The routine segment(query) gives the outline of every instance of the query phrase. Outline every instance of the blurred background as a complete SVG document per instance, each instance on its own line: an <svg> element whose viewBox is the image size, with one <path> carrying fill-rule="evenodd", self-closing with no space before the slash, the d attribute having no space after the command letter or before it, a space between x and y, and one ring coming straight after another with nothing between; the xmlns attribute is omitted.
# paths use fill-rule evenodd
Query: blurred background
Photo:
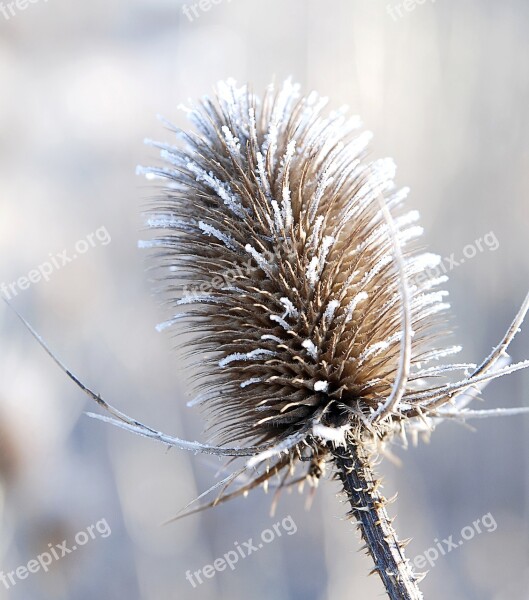
<svg viewBox="0 0 529 600"><path fill-rule="evenodd" d="M155 162L155 152L142 144L143 137L173 141L155 117L158 112L179 125L185 125L178 104L210 92L215 82L231 75L261 91L270 80L292 75L306 91L315 89L331 97L335 107L348 103L375 135L373 157L392 156L399 167L397 183L413 188L409 205L421 211L429 249L461 263L449 273L455 343L464 345L461 360L479 362L502 336L529 287L528 231L529 217L529 5L521 0L490 0L403 2L396 0L224 0L184 5L175 0L93 0L88 3L23 1L0 4L0 278L13 302L75 373L118 408L172 435L203 440L201 418L185 405L191 394L184 365L169 335L156 333L154 325L167 317L154 294L138 239L143 237L141 212L154 190L135 173L135 165ZM366 577L373 565L361 552L353 525L344 521L337 482L323 480L309 512L297 492L281 497L275 517L269 515L271 496L262 491L168 526L160 525L216 480L219 460L179 452L89 419L83 412L95 408L50 360L4 303L0 303L0 570L8 574L58 544L104 519L113 533L97 537L42 571L0 586L1 600L170 599L223 600L376 598L384 596L378 577ZM523 600L529 598L529 416L474 422L475 431L452 423L438 428L429 444L395 452L403 464L382 463L386 496L400 495L391 510L401 537L413 537L407 556L414 558L490 512L497 524L437 560L421 586L428 600ZM193 588L185 573L199 569L288 516L296 523L297 533L279 537L236 565ZM484 407L529 405L529 373L519 373L487 387ZM529 330L518 337L510 350L516 359L529 358ZM44 282L30 273L40 265L55 260L58 265ZM8 285L28 275L36 280L21 287ZM62 265L63 250L78 257ZM487 235L498 244L476 243Z"/></svg>

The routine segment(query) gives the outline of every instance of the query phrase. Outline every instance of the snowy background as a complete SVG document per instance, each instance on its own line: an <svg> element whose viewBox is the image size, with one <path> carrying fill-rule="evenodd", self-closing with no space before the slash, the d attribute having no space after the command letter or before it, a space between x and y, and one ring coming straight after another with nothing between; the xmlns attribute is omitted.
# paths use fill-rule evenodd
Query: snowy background
<svg viewBox="0 0 529 600"><path fill-rule="evenodd" d="M306 90L315 89L332 98L334 107L348 103L375 135L373 157L393 156L399 168L397 184L412 186L409 206L420 209L429 249L458 261L486 235L498 241L451 270L454 340L465 347L460 359L479 362L502 336L529 287L528 232L529 216L529 5L521 0L427 1L408 10L398 0L224 0L186 16L176 0L93 0L89 3L43 0L28 4L0 4L0 283L10 284L100 230L109 236L42 280L12 294L12 300L74 372L120 409L166 432L193 440L202 437L202 419L184 405L190 396L185 367L168 335L157 333L153 326L167 316L156 301L137 239L143 237L141 212L153 191L134 169L155 159L155 152L142 144L143 137L172 141L154 115L160 113L180 125L185 123L177 105L210 91L215 81L232 76L261 91L270 80L292 75ZM269 515L271 496L261 492L168 526L159 526L214 481L220 464L216 459L184 454L89 419L82 413L95 407L53 364L2 302L0 310L0 571L9 572L104 518L112 530L51 565L50 572L33 574L8 589L0 582L0 600L176 599L225 600L378 598L384 592L377 577L366 578L372 563L362 555L352 525L342 523L345 509L336 498L337 483L323 480L310 512L299 494L283 495L274 518ZM437 429L429 445L397 452L403 467L384 462L385 495L400 494L392 510L401 537L414 537L407 551L411 559L490 512L497 524L436 561L422 587L428 600L524 600L529 598L529 417L476 422L476 432L451 423ZM284 535L195 588L185 579L186 570L198 570L290 514L298 529L294 535ZM487 407L529 404L529 372L492 384L485 393ZM529 357L529 330L514 342L511 353L518 359Z"/></svg>

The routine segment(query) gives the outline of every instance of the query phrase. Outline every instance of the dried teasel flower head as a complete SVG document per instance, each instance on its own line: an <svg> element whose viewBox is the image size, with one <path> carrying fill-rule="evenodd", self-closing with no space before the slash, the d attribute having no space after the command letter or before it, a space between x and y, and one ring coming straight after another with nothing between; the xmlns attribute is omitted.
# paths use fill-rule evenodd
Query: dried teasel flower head
<svg viewBox="0 0 529 600"><path fill-rule="evenodd" d="M390 439L432 430L443 419L509 414L527 410L471 411L466 407L489 380L528 366L528 361L509 366L506 350L529 308L529 295L502 341L481 365L444 362L461 348L447 345L443 333L448 305L442 286L448 277L432 275L442 259L434 254L420 252L417 240L422 234L417 211L404 209L407 190L394 187L395 165L391 159L369 161L366 153L371 134L362 130L358 117L347 117L345 109L326 113L327 100L314 92L306 96L288 79L278 91L271 85L262 98L231 80L218 84L215 102L207 98L185 109L196 131L184 132L167 123L180 141L176 146L149 142L161 150L162 166L138 169L142 173L165 182L147 224L160 234L141 246L154 248L173 315L160 329L186 324L193 334L189 354L199 357L194 373L199 393L196 403L204 409L219 446L208 446L176 440L174 445L227 456L251 456L243 469L220 483L230 485L247 469L254 478L231 493L225 491L205 508L247 491L281 473L279 488L301 479L316 482L327 459L333 461L369 551L390 598L422 599L417 581L391 523L373 471L374 455ZM302 478L293 478L295 465L309 460L309 466ZM126 423L127 428L160 439L160 434Z"/></svg>
<svg viewBox="0 0 529 600"><path fill-rule="evenodd" d="M194 374L202 393L198 399L220 441L276 445L263 456L279 455L279 449L297 458L303 441L319 456L328 452L328 442L339 443L348 437L383 442L394 434L433 426L443 416L449 401L457 398L446 413L453 417L473 395L462 392L524 365L497 367L505 348L485 364L444 364L443 359L458 352L461 347L441 345L447 292L440 289L448 277L434 275L441 257L418 251L417 238L422 234L417 211L405 211L404 203L408 190L394 187L395 165L391 159L368 161L366 155L371 134L362 130L358 117L347 117L345 109L324 114L327 99L313 93L302 97L298 86L287 80L277 92L271 85L262 99L231 80L218 84L216 103L204 98L200 105L185 109L197 133L183 132L170 125L182 143L178 146L148 142L159 148L166 165L139 171L165 181L161 197L148 219L149 226L164 233L142 245L156 248L170 302L177 308L176 314L159 328L185 323L195 334L191 352L201 357ZM439 385L431 382L460 371L464 379Z"/></svg>

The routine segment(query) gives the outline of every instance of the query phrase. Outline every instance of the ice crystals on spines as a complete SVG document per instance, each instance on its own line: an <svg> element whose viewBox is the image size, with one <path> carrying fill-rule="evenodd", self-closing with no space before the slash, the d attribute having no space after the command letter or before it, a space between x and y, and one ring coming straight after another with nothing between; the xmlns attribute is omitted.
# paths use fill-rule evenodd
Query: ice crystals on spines
<svg viewBox="0 0 529 600"><path fill-rule="evenodd" d="M246 353L233 353L225 357L219 361L219 367L223 368L229 364L233 362L244 361L259 360L271 356L277 356L277 352L262 348L258 348Z"/></svg>
<svg viewBox="0 0 529 600"><path fill-rule="evenodd" d="M269 123L268 131L265 135L261 150L264 155L269 154L272 166L274 168L275 157L278 141L278 135L280 127L285 119L285 116L289 108L299 96L300 84L293 84L290 77L284 83L281 89L275 98Z"/></svg>
<svg viewBox="0 0 529 600"><path fill-rule="evenodd" d="M260 339L264 341L273 341L279 344L283 344L286 342L280 338L279 337L272 334L264 334L262 335L261 335Z"/></svg>
<svg viewBox="0 0 529 600"><path fill-rule="evenodd" d="M200 229L206 235L214 237L220 241L229 249L233 251L237 251L237 247L232 237L222 232L218 229L209 224L199 221L198 225Z"/></svg>
<svg viewBox="0 0 529 600"><path fill-rule="evenodd" d="M174 247L174 241L167 239L153 239L151 240L139 240L137 243L138 248L141 249L168 248Z"/></svg>
<svg viewBox="0 0 529 600"><path fill-rule="evenodd" d="M306 270L306 276L311 288L314 288L316 283L320 278L325 266L325 261L332 246L336 239L332 236L324 236L319 247L317 255L312 258Z"/></svg>
<svg viewBox="0 0 529 600"><path fill-rule="evenodd" d="M425 282L421 282L420 284L415 287L419 290L427 291L432 288L445 283L449 280L448 276L444 275L439 277L427 279Z"/></svg>
<svg viewBox="0 0 529 600"><path fill-rule="evenodd" d="M413 239L418 238L422 236L424 232L424 228L421 226L416 226L401 230L397 233L397 238L401 246L403 246Z"/></svg>
<svg viewBox="0 0 529 600"><path fill-rule="evenodd" d="M197 228L195 223L191 220L182 219L169 214L157 213L149 216L146 220L147 227L154 229L162 229L175 230L175 229L187 232L196 232Z"/></svg>
<svg viewBox="0 0 529 600"><path fill-rule="evenodd" d="M190 106L187 106L182 103L177 106L178 109L186 113L187 118L201 134L201 138L205 140L214 140L218 136L212 121L205 115L203 111L190 100L189 102ZM207 115L211 110L211 104L208 98L204 98L203 108ZM177 128L175 128L175 132L177 135L181 131Z"/></svg>
<svg viewBox="0 0 529 600"><path fill-rule="evenodd" d="M324 195L326 190L334 180L334 178L330 173L332 172L331 169L327 169L321 176L317 184L316 190L313 195L310 202L309 206L308 211L309 222L311 223L315 220L319 205Z"/></svg>
<svg viewBox="0 0 529 600"><path fill-rule="evenodd" d="M423 353L420 358L415 361L414 365L416 369L420 369L424 365L429 363L435 360L439 360L447 357L453 355L460 353L462 350L462 346L458 345L454 345L449 347L441 349L436 349Z"/></svg>
<svg viewBox="0 0 529 600"><path fill-rule="evenodd" d="M270 320L275 322L279 324L284 330L288 332L292 329L291 327L281 316L277 315L270 315L269 318Z"/></svg>
<svg viewBox="0 0 529 600"><path fill-rule="evenodd" d="M360 365L364 363L368 358L377 356L377 355L386 350L393 344L400 341L402 338L402 332L400 331L390 336L385 340L378 342L376 342L367 347L360 355L358 358L358 364Z"/></svg>
<svg viewBox="0 0 529 600"><path fill-rule="evenodd" d="M232 212L241 219L247 217L247 213L246 212L241 204L239 196L232 191L229 184L218 179L212 171L208 172L197 164L191 161L187 165L187 169L196 175L196 182L203 182L213 191L217 194L217 195Z"/></svg>
<svg viewBox="0 0 529 600"><path fill-rule="evenodd" d="M423 232L423 227L403 229L408 225L410 225L419 219L419 211L413 210L400 217L394 219L398 240L401 246L414 237L419 237ZM375 227L371 234L364 240L357 245L352 252L354 254L359 254L388 235L388 225L384 222ZM382 213L379 210L372 220L376 222L380 219Z"/></svg>
<svg viewBox="0 0 529 600"><path fill-rule="evenodd" d="M361 203L363 200L367 201L371 201L377 198L381 194L394 188L394 180L396 173L396 166L393 158L386 158L374 161L367 166L371 175L360 188L355 196L355 200Z"/></svg>
<svg viewBox="0 0 529 600"><path fill-rule="evenodd" d="M321 236L321 232L324 220L324 216L319 214L313 222L311 232L307 239L306 243L311 255L315 255L317 250L320 243Z"/></svg>
<svg viewBox="0 0 529 600"><path fill-rule="evenodd" d="M278 172L277 179L279 186L283 187L285 184L285 175L290 164L295 154L296 150L296 139L291 139L287 144L286 149L281 159Z"/></svg>
<svg viewBox="0 0 529 600"><path fill-rule="evenodd" d="M441 303L443 299L449 295L449 292L444 290L434 292L428 293L422 293L417 295L416 294L411 303L412 309L421 308L432 304Z"/></svg>
<svg viewBox="0 0 529 600"><path fill-rule="evenodd" d="M249 92L247 85L237 86L237 81L230 79L224 82L219 82L217 89L217 94L220 103L225 113L229 117L231 124L235 127L236 135L240 138L244 138L244 142L249 139L250 133L247 121L247 117L252 103L258 104L258 98Z"/></svg>
<svg viewBox="0 0 529 600"><path fill-rule="evenodd" d="M277 201L273 199L271 203L274 215L274 219L273 223L275 231L279 234L285 229L284 216L282 211L279 206Z"/></svg>
<svg viewBox="0 0 529 600"><path fill-rule="evenodd" d="M136 175L144 176L148 180L155 180L160 179L162 180L175 178L178 176L178 172L171 169L159 167L146 167L139 164L136 168Z"/></svg>
<svg viewBox="0 0 529 600"><path fill-rule="evenodd" d="M246 380L240 383L240 388L245 388L253 384L259 383L263 381L263 379L259 377L253 377L251 378Z"/></svg>
<svg viewBox="0 0 529 600"><path fill-rule="evenodd" d="M360 288L364 287L369 283L379 274L382 269L392 262L394 256L390 253L387 253L380 258L375 264L363 277L359 284Z"/></svg>
<svg viewBox="0 0 529 600"><path fill-rule="evenodd" d="M319 380L314 383L314 391L318 391L327 392L329 388L329 382L325 380Z"/></svg>
<svg viewBox="0 0 529 600"><path fill-rule="evenodd" d="M255 249L250 243L245 245L245 249L253 258L256 262L259 268L265 272L269 276L273 276L273 265L270 264L263 255Z"/></svg>
<svg viewBox="0 0 529 600"><path fill-rule="evenodd" d="M334 317L336 310L340 305L340 301L335 299L328 302L323 318L324 322L328 327L330 325Z"/></svg>
<svg viewBox="0 0 529 600"><path fill-rule="evenodd" d="M444 364L426 368L427 369L420 369L414 372L413 375L419 377L424 377L424 378L437 376L445 373L463 370L467 378L471 371L475 369L477 365L474 363L456 363L454 364Z"/></svg>
<svg viewBox="0 0 529 600"><path fill-rule="evenodd" d="M224 135L227 147L232 157L237 160L240 160L241 156L240 150L241 146L239 139L235 136L227 125L222 126L222 131Z"/></svg>
<svg viewBox="0 0 529 600"><path fill-rule="evenodd" d="M438 303L428 308L421 310L416 317L417 320L423 320L428 318L442 311L447 310L451 308L451 304L444 302L446 303Z"/></svg>
<svg viewBox="0 0 529 600"><path fill-rule="evenodd" d="M180 320L185 318L189 316L189 313L180 313L175 315L170 319L160 323L155 326L156 331L161 332L171 327L175 324Z"/></svg>
<svg viewBox="0 0 529 600"><path fill-rule="evenodd" d="M368 297L368 293L366 291L358 292L348 304L345 311L345 321L346 323L350 321L352 317L355 310L360 303L365 301Z"/></svg>
<svg viewBox="0 0 529 600"><path fill-rule="evenodd" d="M256 152L257 164L257 179L264 192L265 197L269 200L271 199L272 195L270 184L267 171L266 166L265 158L261 152Z"/></svg>
<svg viewBox="0 0 529 600"><path fill-rule="evenodd" d="M282 210L283 218L285 229L289 229L293 223L293 215L291 199L291 192L288 186L288 182L284 182L282 189Z"/></svg>
<svg viewBox="0 0 529 600"><path fill-rule="evenodd" d="M302 347L306 349L308 354L315 360L317 360L318 355L318 351L313 341L309 339L305 339L302 343Z"/></svg>
<svg viewBox="0 0 529 600"><path fill-rule="evenodd" d="M291 300L286 297L280 297L280 303L285 307L285 311L281 318L285 318L284 319L291 316L295 318L299 318L299 311L294 305Z"/></svg>
<svg viewBox="0 0 529 600"><path fill-rule="evenodd" d="M174 304L178 306L194 304L210 303L217 304L222 301L220 297L209 294L188 294L178 299Z"/></svg>

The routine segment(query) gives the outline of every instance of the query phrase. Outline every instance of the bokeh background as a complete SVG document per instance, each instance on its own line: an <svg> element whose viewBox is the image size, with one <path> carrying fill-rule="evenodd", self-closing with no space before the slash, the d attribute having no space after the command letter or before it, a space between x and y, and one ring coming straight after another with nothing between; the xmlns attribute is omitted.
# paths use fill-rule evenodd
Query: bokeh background
<svg viewBox="0 0 529 600"><path fill-rule="evenodd" d="M529 216L529 5L522 0L443 0L404 5L396 0L223 0L190 20L177 0L93 0L87 3L41 0L11 12L0 9L0 282L9 283L104 226L112 243L100 244L11 299L80 378L124 411L164 431L190 439L202 439L202 420L184 404L190 397L186 368L169 335L156 333L154 325L166 317L155 296L137 240L144 236L140 214L153 191L135 172L136 165L153 163L156 154L141 143L145 136L171 142L171 136L155 118L157 112L183 126L179 103L209 92L217 80L232 76L261 90L272 79L292 75L306 90L315 89L332 98L334 107L347 103L375 134L373 156L393 156L399 166L398 184L412 186L410 205L421 210L428 246L443 256L462 257L463 248L492 231L500 246L494 251L487 248L449 273L455 342L464 344L463 360L479 362L503 334L529 286L528 234ZM1 600L176 599L368 599L384 596L378 577L367 577L372 563L362 554L352 525L344 521L336 481L323 481L309 512L297 492L282 497L274 519L269 514L271 496L262 491L168 526L159 525L215 481L219 460L172 450L87 418L83 411L95 409L43 352L8 308L0 302L0 570L8 572L103 518L112 532L10 588L0 584ZM529 598L529 416L475 422L475 432L453 423L438 428L430 443L396 453L403 465L382 464L386 496L400 492L392 511L401 537L413 537L407 555L415 556L489 512L498 524L438 560L421 586L428 600L523 600ZM185 578L186 571L199 569L289 514L297 525L296 535L284 536L194 589ZM520 373L486 388L486 407L529 405L529 374ZM517 337L511 352L517 358L529 358L529 330Z"/></svg>

